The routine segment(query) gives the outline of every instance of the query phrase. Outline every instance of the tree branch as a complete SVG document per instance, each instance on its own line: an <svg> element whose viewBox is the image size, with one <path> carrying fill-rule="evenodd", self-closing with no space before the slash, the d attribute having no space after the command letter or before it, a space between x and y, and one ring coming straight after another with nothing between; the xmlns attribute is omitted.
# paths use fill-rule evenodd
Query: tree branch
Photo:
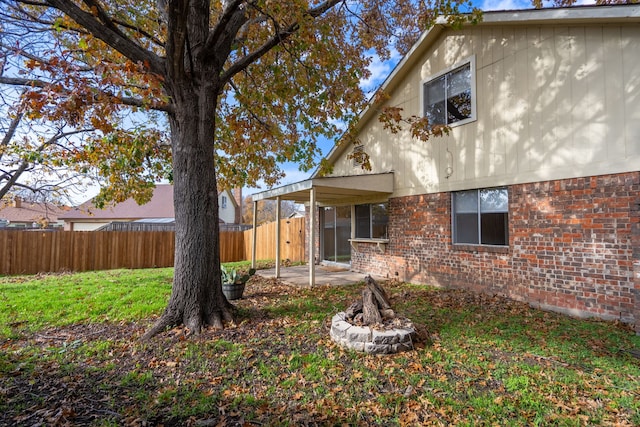
<svg viewBox="0 0 640 427"><path fill-rule="evenodd" d="M2 199L12 187L17 186L30 189L35 193L38 190L16 182L22 175L22 174L30 168L31 163L23 158L19 166L16 170L9 172L5 172L3 178L8 179L0 189L0 199ZM53 136L43 143L37 148L34 151L42 153L48 146L56 144L59 140L76 134L95 131L92 127L91 129L82 129L66 132L59 130L57 134Z"/></svg>
<svg viewBox="0 0 640 427"><path fill-rule="evenodd" d="M37 79L33 79L19 78L0 76L0 84L4 84L13 86L34 87L45 88L48 84L48 83Z"/></svg>
<svg viewBox="0 0 640 427"><path fill-rule="evenodd" d="M294 34L299 28L299 22L294 22L281 32L278 32L257 49L241 58L227 69L221 76L220 80L223 85L227 83L233 76L243 70L263 56L276 46ZM308 10L304 15L315 19L321 16L333 7L345 0L328 0L315 7Z"/></svg>
<svg viewBox="0 0 640 427"><path fill-rule="evenodd" d="M119 103L130 106L142 108L147 108L168 113L174 113L173 107L169 104L164 103L150 104L139 98L127 97L121 97L110 94L109 93L101 92L102 95L114 100ZM41 80L0 76L0 84L3 84L15 86L45 88L51 84Z"/></svg>
<svg viewBox="0 0 640 427"><path fill-rule="evenodd" d="M0 143L0 146L4 147L8 146L9 143L15 134L15 132L24 114L20 112L12 120L7 132ZM0 160L2 157L3 152L0 152Z"/></svg>
<svg viewBox="0 0 640 427"><path fill-rule="evenodd" d="M84 11L70 0L46 0L47 4L63 12L83 27L93 34L93 36L101 40L113 48L132 61L138 63L142 63L153 73L159 76L164 76L165 71L164 60L163 58L143 48L124 35L120 30L116 28L108 17L106 22L102 22L90 13ZM91 4L94 0L88 0ZM101 7L97 12L100 14Z"/></svg>
<svg viewBox="0 0 640 427"><path fill-rule="evenodd" d="M39 62L45 64L49 64L50 62L43 58L30 53L25 51L21 49L12 47L0 42L0 48L10 51L15 52L16 54L29 59L33 61ZM74 71L83 72L89 72L95 69L91 67L80 67L75 65L71 67Z"/></svg>
<svg viewBox="0 0 640 427"><path fill-rule="evenodd" d="M234 0L226 4L220 17L214 28L209 34L205 43L204 50L213 53L215 47L218 43L219 38L223 36L224 33L228 31L228 26L233 17L239 10L245 0Z"/></svg>
<svg viewBox="0 0 640 427"><path fill-rule="evenodd" d="M136 31L138 33L142 36L147 38L157 45L163 47L164 47L164 43L160 39L146 31L138 27L126 22L114 18L113 22L125 28Z"/></svg>

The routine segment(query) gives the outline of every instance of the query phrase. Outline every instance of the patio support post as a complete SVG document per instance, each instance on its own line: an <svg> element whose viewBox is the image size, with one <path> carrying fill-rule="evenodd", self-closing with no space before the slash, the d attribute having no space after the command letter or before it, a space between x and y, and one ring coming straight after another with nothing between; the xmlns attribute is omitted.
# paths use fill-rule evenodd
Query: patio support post
<svg viewBox="0 0 640 427"><path fill-rule="evenodd" d="M316 190L312 187L310 190L310 209L309 240L309 282L310 286L315 286L315 244L316 222Z"/></svg>
<svg viewBox="0 0 640 427"><path fill-rule="evenodd" d="M276 200L276 207L275 212L276 218L275 222L276 230L276 242L275 255L276 259L275 266L275 277L280 279L280 263L281 255L280 257L281 237L281 230L280 221L281 211L280 213L281 207L281 197L277 195Z"/></svg>
<svg viewBox="0 0 640 427"><path fill-rule="evenodd" d="M254 270L257 266L256 254L257 248L257 244L256 240L257 236L257 201L253 201L253 216L252 243L251 266Z"/></svg>
<svg viewBox="0 0 640 427"><path fill-rule="evenodd" d="M351 205L350 210L350 221L351 225L350 236L351 240L356 238L356 222L355 205Z"/></svg>

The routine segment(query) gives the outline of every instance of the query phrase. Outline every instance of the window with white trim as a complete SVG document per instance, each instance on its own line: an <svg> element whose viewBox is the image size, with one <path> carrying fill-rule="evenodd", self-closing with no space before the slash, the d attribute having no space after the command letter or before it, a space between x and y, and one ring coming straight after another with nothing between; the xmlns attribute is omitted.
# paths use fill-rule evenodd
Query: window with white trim
<svg viewBox="0 0 640 427"><path fill-rule="evenodd" d="M508 228L508 193L506 188L493 188L477 190L463 191L453 193L453 230L454 234L453 243L458 244L500 245L505 246L509 243Z"/></svg>
<svg viewBox="0 0 640 427"><path fill-rule="evenodd" d="M221 195L221 201L220 206L222 209L226 209L227 207L227 197L223 195L222 197Z"/></svg>
<svg viewBox="0 0 640 427"><path fill-rule="evenodd" d="M475 120L475 62L473 57L464 63L437 75L423 82L423 115L428 119L430 126L443 125L463 124Z"/></svg>
<svg viewBox="0 0 640 427"><path fill-rule="evenodd" d="M355 223L356 227L355 232L355 237L359 238L388 239L388 203L380 203L376 204L371 204L355 205Z"/></svg>

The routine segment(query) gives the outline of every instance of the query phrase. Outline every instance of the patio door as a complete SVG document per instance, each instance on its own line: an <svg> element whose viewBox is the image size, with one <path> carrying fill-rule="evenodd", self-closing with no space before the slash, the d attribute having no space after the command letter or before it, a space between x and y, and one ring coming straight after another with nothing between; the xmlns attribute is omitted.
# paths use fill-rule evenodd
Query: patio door
<svg viewBox="0 0 640 427"><path fill-rule="evenodd" d="M343 206L341 207L325 207L321 209L321 251L323 260L333 262L349 264L350 260L351 249L349 241L351 234L351 206Z"/></svg>

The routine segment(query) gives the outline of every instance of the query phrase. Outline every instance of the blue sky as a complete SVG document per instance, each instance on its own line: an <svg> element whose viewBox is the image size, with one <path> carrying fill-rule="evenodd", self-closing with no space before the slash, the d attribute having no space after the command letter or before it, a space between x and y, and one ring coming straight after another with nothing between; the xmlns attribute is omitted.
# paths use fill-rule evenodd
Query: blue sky
<svg viewBox="0 0 640 427"><path fill-rule="evenodd" d="M387 76L391 73L396 65L402 59L398 54L394 54L388 61L381 61L374 57L369 69L371 72L371 76L360 84L364 90L371 93L377 89L384 81ZM474 4L484 11L501 10L508 10L527 9L532 8L532 4L530 0L486 0L482 1L475 1ZM285 185L308 179L311 175L313 171L305 172L299 171L296 164L283 164L286 175L277 186ZM334 142L326 140L320 144L323 156L327 155L333 146ZM264 187L259 189L253 188L246 188L242 190L244 196L269 189ZM576 5L584 5L595 4L595 0L577 0ZM551 6L552 2L547 0L543 2L545 6Z"/></svg>

